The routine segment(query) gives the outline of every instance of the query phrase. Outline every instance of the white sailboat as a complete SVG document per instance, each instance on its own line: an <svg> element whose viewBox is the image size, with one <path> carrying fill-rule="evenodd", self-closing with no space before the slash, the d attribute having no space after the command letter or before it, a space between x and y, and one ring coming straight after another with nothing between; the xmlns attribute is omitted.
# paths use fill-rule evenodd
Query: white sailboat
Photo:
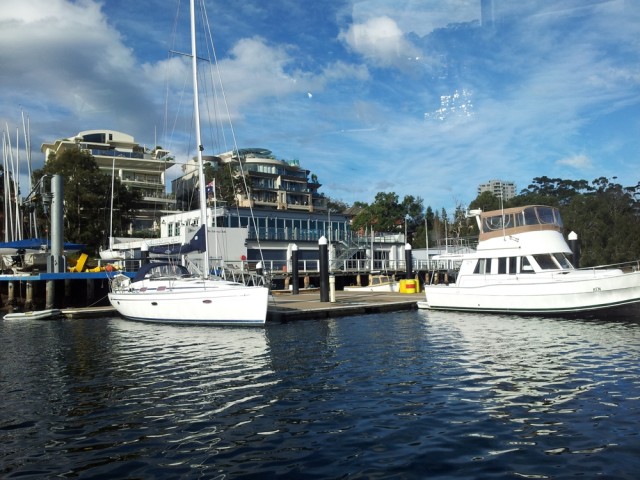
<svg viewBox="0 0 640 480"><path fill-rule="evenodd" d="M141 268L133 280L121 273L112 278L109 300L116 310L127 319L159 323L180 323L185 324L255 326L265 325L268 300L268 289L264 286L251 286L210 276L210 271L207 234L205 229L202 234L204 242L203 267L201 276L191 275L185 266L166 263L150 263ZM200 213L200 225L207 225L207 215L205 181L202 154L199 107L197 68L197 56L195 26L195 9L194 0L190 0L192 72L193 80L195 131L197 148Z"/></svg>

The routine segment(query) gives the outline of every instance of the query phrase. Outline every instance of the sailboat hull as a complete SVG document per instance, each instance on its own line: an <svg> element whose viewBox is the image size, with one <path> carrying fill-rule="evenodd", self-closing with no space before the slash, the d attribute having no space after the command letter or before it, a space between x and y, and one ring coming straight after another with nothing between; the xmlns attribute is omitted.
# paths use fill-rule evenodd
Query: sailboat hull
<svg viewBox="0 0 640 480"><path fill-rule="evenodd" d="M122 316L128 319L148 322L199 325L263 326L266 321L268 298L268 289L264 287L247 286L238 283L223 281L185 279L172 281L151 281L146 284L138 285L134 288L115 290L109 294L110 302Z"/></svg>

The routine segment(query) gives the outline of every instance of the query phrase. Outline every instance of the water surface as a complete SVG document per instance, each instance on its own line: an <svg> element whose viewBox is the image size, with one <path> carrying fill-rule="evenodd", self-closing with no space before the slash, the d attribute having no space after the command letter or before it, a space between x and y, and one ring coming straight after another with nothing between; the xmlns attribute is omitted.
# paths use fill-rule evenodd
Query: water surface
<svg viewBox="0 0 640 480"><path fill-rule="evenodd" d="M150 325L115 318L54 321L0 321L0 384L3 406L0 410L0 475L4 478L260 478L276 476L290 478L580 478L635 479L640 469L640 365L640 323L634 319L598 320L498 316L416 311L270 324L263 328L229 328Z"/></svg>

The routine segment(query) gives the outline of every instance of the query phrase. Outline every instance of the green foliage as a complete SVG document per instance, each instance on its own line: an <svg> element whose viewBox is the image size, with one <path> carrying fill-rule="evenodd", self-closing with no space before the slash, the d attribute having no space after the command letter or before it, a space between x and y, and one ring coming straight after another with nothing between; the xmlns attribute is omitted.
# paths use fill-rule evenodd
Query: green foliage
<svg viewBox="0 0 640 480"><path fill-rule="evenodd" d="M485 191L478 195L469 205L470 210L476 209L480 209L483 211L488 211L497 210L501 208L500 199L491 192Z"/></svg>
<svg viewBox="0 0 640 480"><path fill-rule="evenodd" d="M328 209L332 212L342 213L349 208L349 205L345 202L341 200L337 200L332 198L327 197L327 205Z"/></svg>
<svg viewBox="0 0 640 480"><path fill-rule="evenodd" d="M106 243L109 233L111 194L111 175L102 174L93 156L78 149L70 149L58 155L50 157L42 169L34 171L34 183L40 180L43 175L59 174L63 177L64 199L64 231L65 241L69 241L86 244L88 253L96 253L100 245ZM114 236L125 234L129 226L132 211L135 207L135 202L140 200L139 194L131 192L120 183L119 179L114 179ZM40 208L40 224L49 229L50 220Z"/></svg>
<svg viewBox="0 0 640 480"><path fill-rule="evenodd" d="M569 201L559 206L565 227L565 235L572 231L577 233L581 241L581 266L591 266L624 262L640 258L640 204L635 195L637 186L625 188L602 177L593 181L586 193L573 195Z"/></svg>
<svg viewBox="0 0 640 480"><path fill-rule="evenodd" d="M405 229L405 221L408 234L414 234L424 221L423 206L423 202L422 198L409 195L404 197L401 203L398 195L392 192L379 192L376 196L374 202L370 205L360 202L356 202L355 206L362 208L353 220L351 228L355 231L369 229L373 229L378 232L391 232L404 233Z"/></svg>
<svg viewBox="0 0 640 480"><path fill-rule="evenodd" d="M205 182L208 183L215 178L215 192L217 201L226 203L229 207L236 204L236 184L243 181L236 172L231 165L219 165L214 167L211 163L204 163ZM198 208L197 198L195 204L192 208ZM244 186L240 185L237 188L244 190ZM237 174L238 178L234 178Z"/></svg>

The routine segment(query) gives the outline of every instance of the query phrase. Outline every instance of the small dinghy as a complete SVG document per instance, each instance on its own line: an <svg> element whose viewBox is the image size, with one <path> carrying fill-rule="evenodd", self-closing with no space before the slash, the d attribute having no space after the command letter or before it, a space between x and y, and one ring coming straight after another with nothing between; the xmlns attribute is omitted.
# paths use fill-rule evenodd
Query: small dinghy
<svg viewBox="0 0 640 480"><path fill-rule="evenodd" d="M21 319L50 319L59 317L61 314L61 310L57 309L47 309L45 310L34 311L20 312L15 312L6 314L3 318L6 320Z"/></svg>

